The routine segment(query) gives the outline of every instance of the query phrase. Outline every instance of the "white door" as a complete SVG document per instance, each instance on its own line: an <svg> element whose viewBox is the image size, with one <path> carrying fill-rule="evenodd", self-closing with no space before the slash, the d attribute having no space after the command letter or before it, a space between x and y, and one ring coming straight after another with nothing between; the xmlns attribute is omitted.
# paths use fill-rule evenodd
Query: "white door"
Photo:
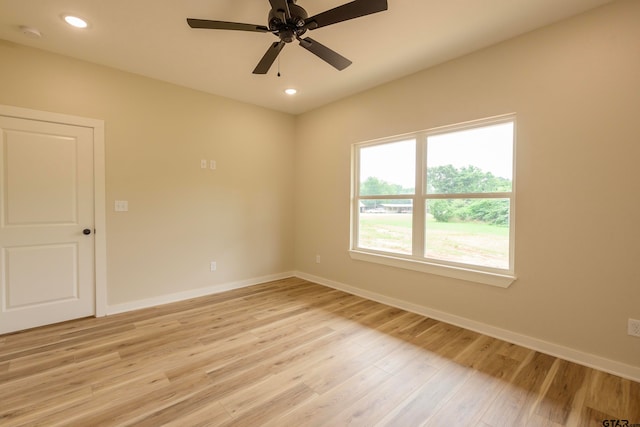
<svg viewBox="0 0 640 427"><path fill-rule="evenodd" d="M0 334L92 315L95 311L94 235L93 128L4 116L0 115Z"/></svg>

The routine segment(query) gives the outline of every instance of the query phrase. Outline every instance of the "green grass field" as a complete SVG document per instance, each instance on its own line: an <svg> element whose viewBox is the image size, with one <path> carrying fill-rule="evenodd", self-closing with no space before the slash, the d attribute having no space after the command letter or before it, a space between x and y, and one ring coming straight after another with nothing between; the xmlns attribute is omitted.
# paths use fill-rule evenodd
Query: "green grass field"
<svg viewBox="0 0 640 427"><path fill-rule="evenodd" d="M429 216L427 220L425 242L426 240L425 256L432 258L450 261L501 268L508 268L509 244L509 228L476 222L452 222L444 223L438 222ZM412 242L412 214L361 214L359 229L359 247L407 254L411 254Z"/></svg>

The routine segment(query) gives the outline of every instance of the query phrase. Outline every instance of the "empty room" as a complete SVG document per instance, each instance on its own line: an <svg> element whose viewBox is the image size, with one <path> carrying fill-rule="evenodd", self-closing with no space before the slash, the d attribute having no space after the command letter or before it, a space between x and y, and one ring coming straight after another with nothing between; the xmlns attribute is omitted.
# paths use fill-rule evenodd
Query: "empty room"
<svg viewBox="0 0 640 427"><path fill-rule="evenodd" d="M640 0L329 0L135 0L0 0L0 426L49 426L640 426L640 119Z"/></svg>

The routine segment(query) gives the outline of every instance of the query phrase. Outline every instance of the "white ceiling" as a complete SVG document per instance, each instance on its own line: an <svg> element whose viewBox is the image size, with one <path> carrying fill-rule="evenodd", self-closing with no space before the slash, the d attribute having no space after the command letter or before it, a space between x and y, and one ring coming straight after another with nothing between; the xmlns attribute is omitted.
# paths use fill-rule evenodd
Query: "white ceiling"
<svg viewBox="0 0 640 427"><path fill-rule="evenodd" d="M277 77L277 61L267 75L255 75L251 73L267 48L278 38L268 33L190 29L184 19L188 17L265 25L270 6L267 0L0 0L0 38L215 94L289 113L298 114L350 95L591 9L613 0L388 0L390 10L321 28L307 34L353 61L353 65L343 71L337 71L295 43L288 44L279 56L281 77ZM342 4L349 0L300 0L296 3L303 7L311 16ZM72 29L63 22L61 14L75 14L88 20L91 26L85 30ZM26 36L20 29L21 25L37 28L43 36L39 39ZM299 92L293 97L284 94L283 89L295 87Z"/></svg>

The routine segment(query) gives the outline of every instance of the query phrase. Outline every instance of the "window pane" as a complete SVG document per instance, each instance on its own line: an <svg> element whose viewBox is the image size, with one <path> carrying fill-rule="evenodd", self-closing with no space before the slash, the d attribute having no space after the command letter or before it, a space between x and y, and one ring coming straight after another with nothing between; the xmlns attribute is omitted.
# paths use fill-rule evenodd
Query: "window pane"
<svg viewBox="0 0 640 427"><path fill-rule="evenodd" d="M427 140L427 169L426 186L428 194L448 194L496 192L510 192L512 189L513 122L492 125L429 136Z"/></svg>
<svg viewBox="0 0 640 427"><path fill-rule="evenodd" d="M358 247L363 248L403 254L412 254L412 207L411 200L384 200L380 199L372 200L360 200Z"/></svg>
<svg viewBox="0 0 640 427"><path fill-rule="evenodd" d="M415 186L415 139L363 147L359 151L360 159L360 195L384 195L413 194Z"/></svg>
<svg viewBox="0 0 640 427"><path fill-rule="evenodd" d="M509 269L509 213L510 206L509 199L450 199L428 200L426 210L425 257L435 259L502 269Z"/></svg>

